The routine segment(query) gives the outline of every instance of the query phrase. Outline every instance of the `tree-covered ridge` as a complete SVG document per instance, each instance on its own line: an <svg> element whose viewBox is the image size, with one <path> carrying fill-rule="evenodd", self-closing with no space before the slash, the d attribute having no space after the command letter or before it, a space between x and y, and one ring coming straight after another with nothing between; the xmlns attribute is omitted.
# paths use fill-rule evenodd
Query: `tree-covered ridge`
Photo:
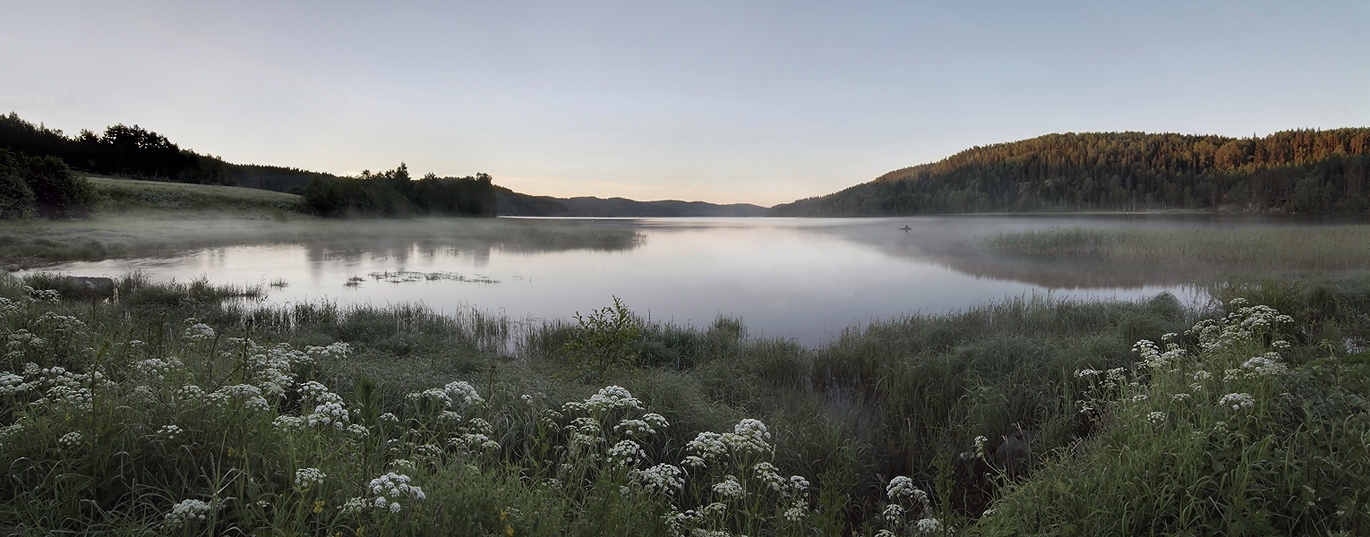
<svg viewBox="0 0 1370 537"><path fill-rule="evenodd" d="M1053 210L1121 210L1200 209L1310 213L1364 212L1370 209L1365 186L1370 176L1370 128L1350 128L1331 130L1292 130L1257 138L1142 133L1138 132L1052 134L1026 140L968 149L939 162L901 169L833 194L778 206L769 213L776 216L851 216Z"/></svg>

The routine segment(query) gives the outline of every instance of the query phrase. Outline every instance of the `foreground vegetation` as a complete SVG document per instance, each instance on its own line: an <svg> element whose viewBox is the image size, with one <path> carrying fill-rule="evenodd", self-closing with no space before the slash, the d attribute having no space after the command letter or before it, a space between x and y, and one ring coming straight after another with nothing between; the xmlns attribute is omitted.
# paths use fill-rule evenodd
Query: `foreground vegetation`
<svg viewBox="0 0 1370 537"><path fill-rule="evenodd" d="M1370 333L1370 286L1365 279L1214 288L1221 302L1206 310L1188 310L1167 294L1142 303L1013 300L947 316L891 319L812 351L781 341L749 339L738 322L722 318L705 330L644 323L620 303L582 316L579 323L526 326L476 312L445 316L411 306L342 308L325 303L263 308L225 298L245 293L204 284L154 285L134 275L117 282L117 300L91 302L57 292L61 278L7 279L0 287L0 327L6 338L0 440L0 527L11 533L221 534L717 535L1064 534L1230 533L1247 534L1363 533L1370 525L1367 476L1366 335ZM1021 429L1034 455L996 463L995 448Z"/></svg>

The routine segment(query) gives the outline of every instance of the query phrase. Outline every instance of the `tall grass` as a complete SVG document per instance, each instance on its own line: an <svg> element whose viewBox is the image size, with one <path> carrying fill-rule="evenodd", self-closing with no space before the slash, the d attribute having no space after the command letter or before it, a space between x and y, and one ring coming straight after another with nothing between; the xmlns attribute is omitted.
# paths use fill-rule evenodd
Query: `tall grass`
<svg viewBox="0 0 1370 537"><path fill-rule="evenodd" d="M816 351L782 341L749 338L740 322L724 318L701 330L646 322L626 351L636 358L603 371L603 381L581 375L571 341L589 341L581 324L527 325L475 311L443 316L421 307L348 307L319 303L264 308L224 297L236 291L170 287L126 277L115 301L65 300L35 279L0 283L0 329L8 344L1 375L0 528L12 533L217 534L232 533L673 535L703 532L756 535L841 534L873 535L879 532L1150 533L1142 525L1123 526L1085 510L1102 505L1138 514L1159 513L1142 493L1183 490L1162 474L1176 447L1195 440L1185 424L1214 425L1158 396L1180 392L1166 370L1140 365L1132 346L1231 313L1223 306L1189 310L1168 294L1138 303L1017 299L943 316L911 316L872 324ZM1353 493L1361 461L1333 454L1357 448L1358 406L1347 393L1366 393L1367 374L1327 355L1336 345L1365 345L1370 296L1363 281L1231 285L1214 291L1223 298L1264 297L1290 308L1293 324L1283 331L1285 376L1213 384L1203 404L1216 403L1229 388L1261 397L1260 420L1241 432L1266 451L1221 451L1224 468L1243 468L1258 485L1240 496L1256 507L1231 513L1260 515L1277 531L1357 529L1329 506L1363 509ZM989 456L1004 436L1025 429L1037 458L1025 478L1007 479ZM1258 350L1199 352L1199 335L1178 341L1213 373ZM1272 503L1275 492L1295 494L1306 486L1321 492L1315 509ZM1077 375L1081 370L1135 371L1116 387L1102 387ZM1239 528L1229 518L1184 517L1172 528ZM1123 470L1110 468L1121 444L1134 460ZM1109 482L1121 470L1143 481L1124 487ZM1260 454L1279 454L1281 467L1258 461ZM1166 411L1166 428L1145 420Z"/></svg>

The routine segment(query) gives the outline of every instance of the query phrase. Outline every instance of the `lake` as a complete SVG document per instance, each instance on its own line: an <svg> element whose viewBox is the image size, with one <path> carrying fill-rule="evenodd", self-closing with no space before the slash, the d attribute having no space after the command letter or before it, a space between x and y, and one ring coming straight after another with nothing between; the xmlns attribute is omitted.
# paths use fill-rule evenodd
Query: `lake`
<svg viewBox="0 0 1370 537"><path fill-rule="evenodd" d="M631 228L642 234L640 243L617 249L541 249L523 245L395 239L247 245L194 250L169 257L65 263L48 269L85 276L146 272L155 280L186 281L203 277L216 284L263 285L266 304L327 300L341 304L418 302L445 313L473 308L533 321L563 319L609 305L616 295L633 311L652 320L704 327L721 315L740 318L751 336L792 339L803 345L821 345L851 327L904 315L945 313L1011 297L1094 298L1138 299L1169 291L1188 304L1207 299L1202 291L1164 267L1143 267L1133 270L1068 262L1024 262L994 254L983 248L984 239L1010 231L1072 227L1163 227L1178 228L1304 225L1288 219L1253 216L1184 215L1056 216L968 216L844 219L736 218L653 218L576 220L579 225ZM543 226L563 225L558 219L538 219Z"/></svg>

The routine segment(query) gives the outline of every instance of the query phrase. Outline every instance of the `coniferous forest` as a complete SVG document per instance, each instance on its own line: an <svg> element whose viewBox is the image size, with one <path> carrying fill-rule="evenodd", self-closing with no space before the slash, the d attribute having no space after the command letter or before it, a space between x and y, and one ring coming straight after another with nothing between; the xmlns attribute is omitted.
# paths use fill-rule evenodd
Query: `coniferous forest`
<svg viewBox="0 0 1370 537"><path fill-rule="evenodd" d="M874 180L832 194L772 207L771 216L868 216L1027 211L1135 211L1174 209L1299 213L1361 213L1370 209L1366 187L1370 177L1370 128L1281 131L1265 137L1241 138L1131 132L1051 134L1021 141L971 148L938 162L896 170Z"/></svg>

